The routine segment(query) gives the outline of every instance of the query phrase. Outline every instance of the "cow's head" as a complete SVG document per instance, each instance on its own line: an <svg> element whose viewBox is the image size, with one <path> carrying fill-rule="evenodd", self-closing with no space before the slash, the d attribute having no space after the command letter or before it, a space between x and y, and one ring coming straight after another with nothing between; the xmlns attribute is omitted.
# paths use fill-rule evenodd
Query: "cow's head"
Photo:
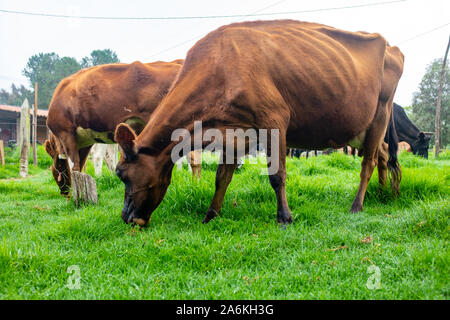
<svg viewBox="0 0 450 320"><path fill-rule="evenodd" d="M122 218L125 223L135 223L141 226L147 225L150 220L152 212L156 209L161 202L166 192L171 180L171 171L174 164L161 154L146 148L140 148L135 141L136 135L133 130L126 124L120 124L116 129L115 136L115 140L121 148L121 157L116 169L116 173L125 185L125 189L124 206L122 212Z"/></svg>
<svg viewBox="0 0 450 320"><path fill-rule="evenodd" d="M413 153L423 157L427 159L428 157L428 152L431 135L430 133L419 132L419 133L416 140L411 144L411 149Z"/></svg>
<svg viewBox="0 0 450 320"><path fill-rule="evenodd" d="M50 139L46 140L44 145L47 153L52 157L53 161L53 165L51 166L51 170L54 178L60 190L60 194L64 196L68 196L70 191L71 181L71 177L69 164L67 159L64 155L54 136L51 134Z"/></svg>

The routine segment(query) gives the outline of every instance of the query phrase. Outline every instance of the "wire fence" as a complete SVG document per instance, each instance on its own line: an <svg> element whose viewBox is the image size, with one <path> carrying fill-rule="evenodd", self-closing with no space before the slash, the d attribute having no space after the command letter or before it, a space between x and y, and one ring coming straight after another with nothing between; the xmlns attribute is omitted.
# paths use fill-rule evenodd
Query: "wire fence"
<svg viewBox="0 0 450 320"><path fill-rule="evenodd" d="M15 127L16 123L17 122L0 122L0 125L14 125ZM47 127L47 125L43 124L38 124L35 126L40 127Z"/></svg>

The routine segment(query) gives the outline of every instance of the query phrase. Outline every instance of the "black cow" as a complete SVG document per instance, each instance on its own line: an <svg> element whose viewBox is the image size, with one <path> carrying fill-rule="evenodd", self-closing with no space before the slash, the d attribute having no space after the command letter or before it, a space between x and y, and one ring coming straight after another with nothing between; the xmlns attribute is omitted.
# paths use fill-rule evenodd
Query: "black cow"
<svg viewBox="0 0 450 320"><path fill-rule="evenodd" d="M309 153L313 152L315 157L316 156L318 155L318 150L301 149L295 148L287 148L286 155L290 157L291 158L293 157L300 158L302 153L305 152L306 152L306 158L310 157L309 156ZM330 154L334 151L332 148L328 148L324 150L323 149L322 154L328 155Z"/></svg>
<svg viewBox="0 0 450 320"><path fill-rule="evenodd" d="M431 134L420 131L411 121L407 116L403 108L399 104L394 103L394 109L393 107L395 127L399 142L404 141L408 143L411 147L413 153L428 159L428 152Z"/></svg>
<svg viewBox="0 0 450 320"><path fill-rule="evenodd" d="M399 142L403 141L408 143L411 147L413 153L428 159L428 153L429 145L432 133L426 133L419 130L411 121L406 114L403 108L399 104L394 103L394 109L393 107L394 117L394 123ZM301 153L306 152L306 156L308 157L308 151L312 151L305 149L287 149L287 155L292 157L293 156L299 158ZM351 154L355 156L356 149L351 147ZM347 147L344 147L344 153L348 155L348 151ZM387 132L386 134L385 141L387 141Z"/></svg>
<svg viewBox="0 0 450 320"><path fill-rule="evenodd" d="M293 157L300 158L301 154L304 152L306 152L306 158L310 157L309 156L309 152L312 152L312 150L305 149L291 148L287 148L286 151L286 155L290 157L291 158ZM314 151L316 156L317 156L317 151Z"/></svg>

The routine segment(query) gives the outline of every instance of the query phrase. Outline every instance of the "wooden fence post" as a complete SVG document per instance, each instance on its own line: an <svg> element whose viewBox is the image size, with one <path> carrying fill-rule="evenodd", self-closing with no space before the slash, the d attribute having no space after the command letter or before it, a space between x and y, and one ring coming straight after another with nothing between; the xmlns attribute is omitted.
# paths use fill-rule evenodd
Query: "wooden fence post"
<svg viewBox="0 0 450 320"><path fill-rule="evenodd" d="M0 139L0 162L3 167L5 164L5 160L4 147L3 140Z"/></svg>
<svg viewBox="0 0 450 320"><path fill-rule="evenodd" d="M21 177L26 177L28 173L28 163L30 144L30 107L29 103L26 98L23 103L21 108L20 123L20 135L21 139L19 147L21 151L20 162L20 169L19 173Z"/></svg>
<svg viewBox="0 0 450 320"><path fill-rule="evenodd" d="M34 110L33 114L32 127L32 140L33 158L33 165L37 166L37 112L35 108L35 105L33 105L33 110Z"/></svg>
<svg viewBox="0 0 450 320"><path fill-rule="evenodd" d="M36 81L35 83L35 101L33 111L34 109L33 118L33 163L36 167L38 163L37 160L37 121L38 103L38 85Z"/></svg>
<svg viewBox="0 0 450 320"><path fill-rule="evenodd" d="M17 116L16 121L16 147L20 148L18 149L20 150L21 143L22 139L20 129L20 112Z"/></svg>
<svg viewBox="0 0 450 320"><path fill-rule="evenodd" d="M87 174L80 172L72 171L71 176L72 199L74 200L76 206L80 206L82 204L92 204L90 203L97 204L98 202L98 198L96 186L95 182L93 178Z"/></svg>

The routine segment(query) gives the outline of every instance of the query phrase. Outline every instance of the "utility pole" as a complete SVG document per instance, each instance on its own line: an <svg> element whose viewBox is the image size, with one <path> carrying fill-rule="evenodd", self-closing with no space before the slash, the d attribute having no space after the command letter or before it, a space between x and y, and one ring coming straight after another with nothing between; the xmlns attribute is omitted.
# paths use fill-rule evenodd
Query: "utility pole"
<svg viewBox="0 0 450 320"><path fill-rule="evenodd" d="M440 150L439 141L440 113L441 109L442 97L442 91L446 66L446 62L450 45L450 38L449 36L449 41L446 50L443 62L442 67L440 78L440 82L438 94L437 104L436 108L435 129L435 158L438 158Z"/></svg>
<svg viewBox="0 0 450 320"><path fill-rule="evenodd" d="M36 167L37 165L37 123L38 95L38 85L36 81L35 83L35 98L33 120L33 163Z"/></svg>

